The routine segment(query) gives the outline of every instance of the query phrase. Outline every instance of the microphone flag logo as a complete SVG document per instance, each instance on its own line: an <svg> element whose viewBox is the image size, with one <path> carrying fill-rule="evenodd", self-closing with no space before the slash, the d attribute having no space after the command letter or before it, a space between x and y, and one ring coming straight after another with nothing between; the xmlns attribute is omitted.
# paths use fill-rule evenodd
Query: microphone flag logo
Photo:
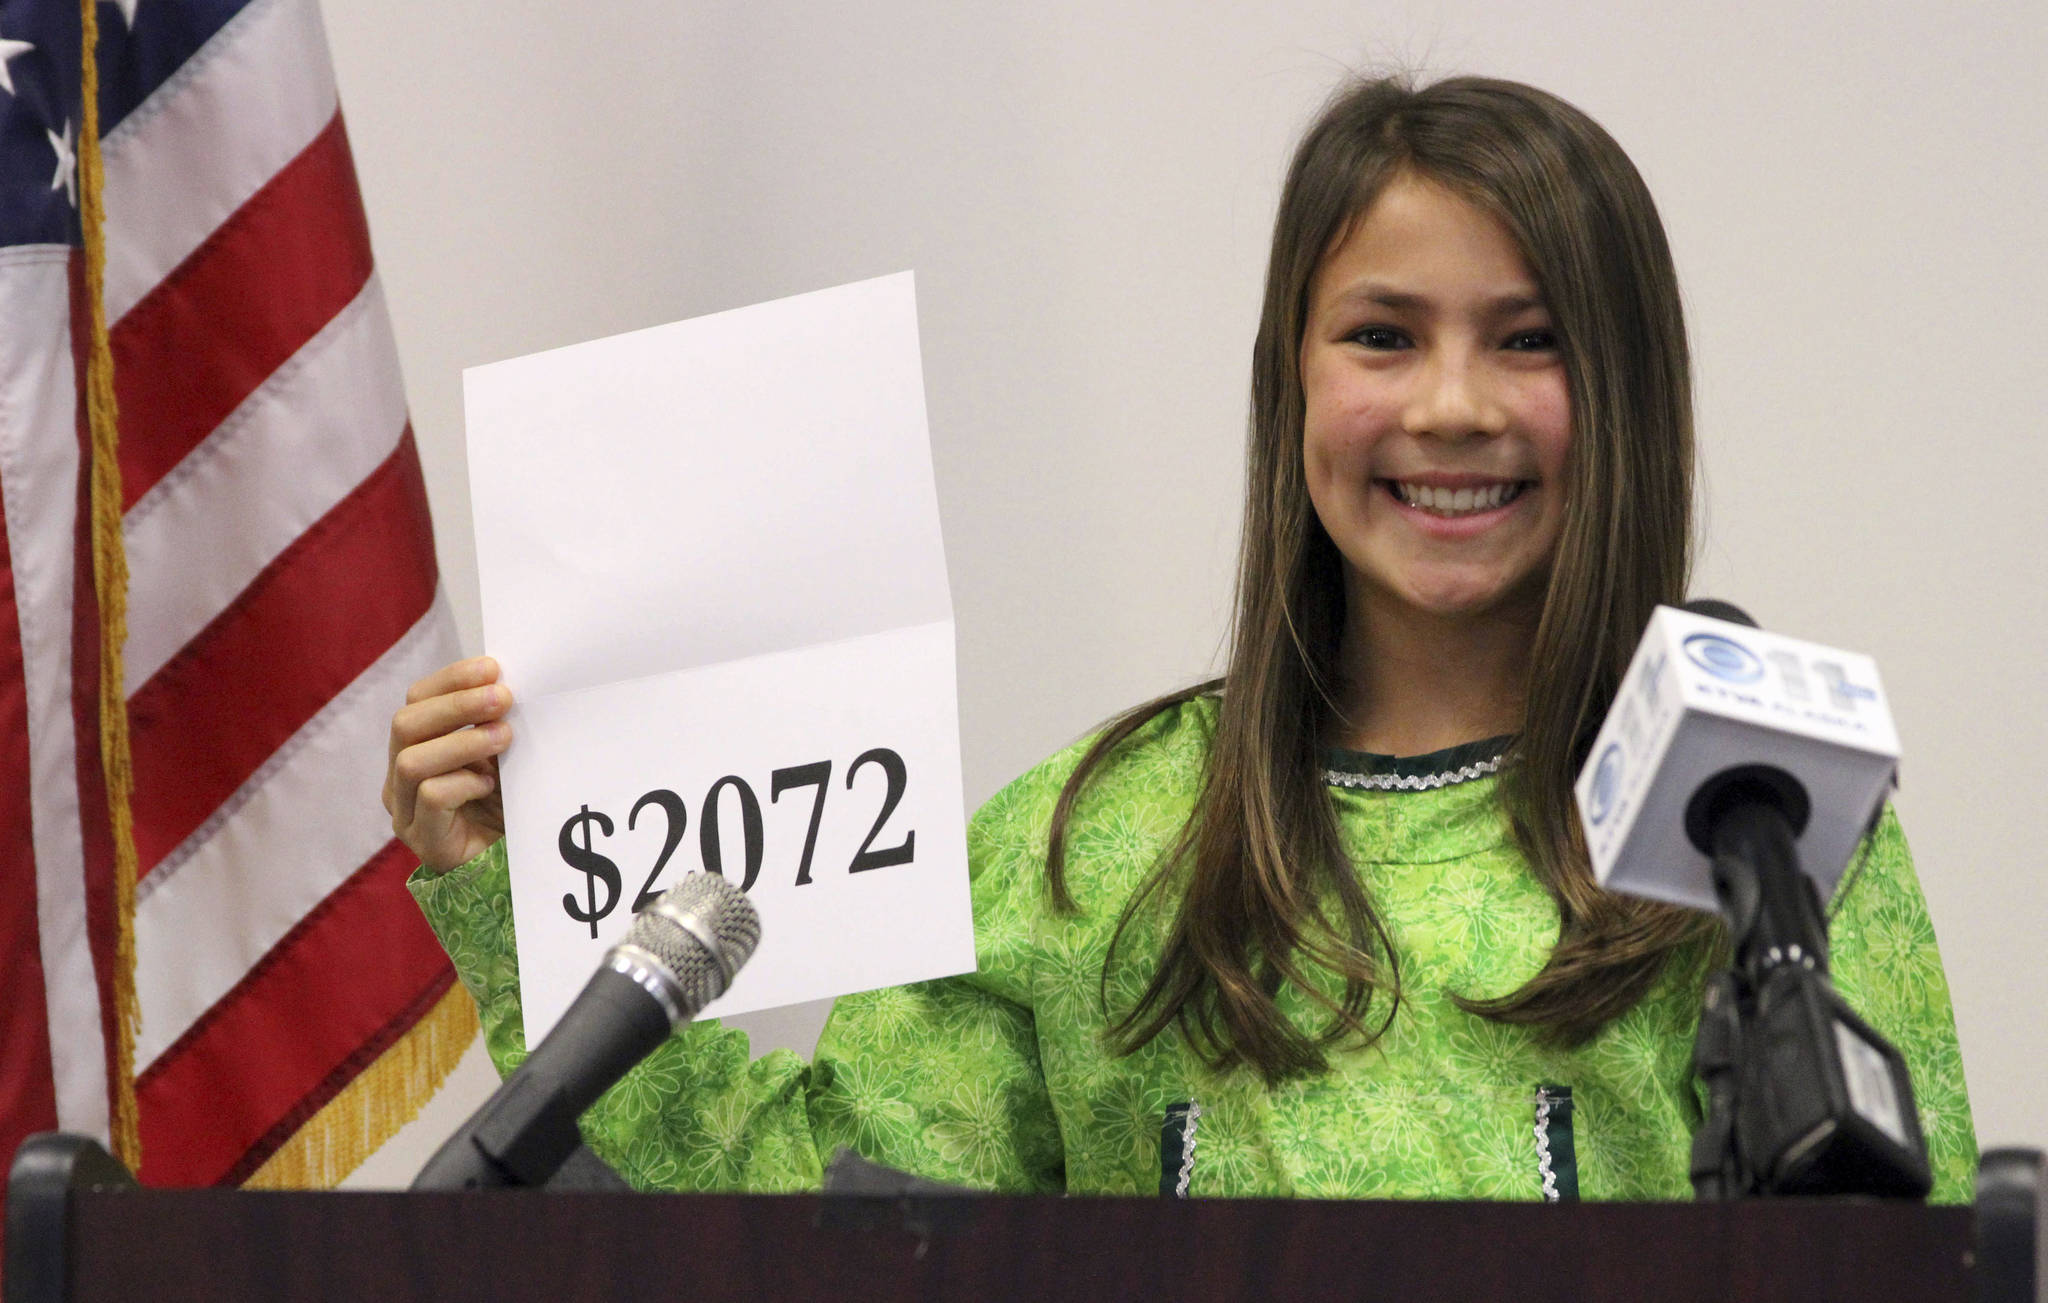
<svg viewBox="0 0 2048 1303"><path fill-rule="evenodd" d="M1762 660L1741 643L1719 634L1702 632L1684 638L1683 647L1689 661L1717 677L1732 683L1751 683L1760 680L1766 671Z"/></svg>
<svg viewBox="0 0 2048 1303"><path fill-rule="evenodd" d="M1620 743L1614 742L1607 745L1600 758L1592 782L1588 815L1590 822L1596 826L1603 823L1612 811L1620 785L1624 762Z"/></svg>

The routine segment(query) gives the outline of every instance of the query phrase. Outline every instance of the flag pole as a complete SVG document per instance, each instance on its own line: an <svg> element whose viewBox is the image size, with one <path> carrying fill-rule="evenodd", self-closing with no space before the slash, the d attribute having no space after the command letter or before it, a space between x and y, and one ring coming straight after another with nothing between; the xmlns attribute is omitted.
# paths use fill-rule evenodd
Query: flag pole
<svg viewBox="0 0 2048 1303"><path fill-rule="evenodd" d="M96 0L80 0L82 31L82 111L79 194L85 265L85 292L91 328L87 370L87 411L91 442L91 529L95 592L100 613L99 700L100 750L114 850L115 971L113 975L116 1038L110 1103L112 1152L132 1170L139 1170L141 1161L134 1067L135 1041L140 1019L135 979L136 960L134 919L137 866L130 802L132 774L123 666L128 572L123 542L121 473L117 457L117 407L103 293L105 256L103 178L99 127Z"/></svg>

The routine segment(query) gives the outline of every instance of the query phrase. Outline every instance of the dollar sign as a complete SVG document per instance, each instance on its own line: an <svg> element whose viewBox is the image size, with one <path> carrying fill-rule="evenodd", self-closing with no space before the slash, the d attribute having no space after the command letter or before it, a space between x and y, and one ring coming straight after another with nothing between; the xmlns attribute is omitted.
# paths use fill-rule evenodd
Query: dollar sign
<svg viewBox="0 0 2048 1303"><path fill-rule="evenodd" d="M613 861L593 849L593 837L588 826L595 823L607 838L613 833L613 823L603 812L592 812L586 804L579 813L565 821L558 836L558 850L570 868L586 874L586 908L580 910L574 893L564 894L563 906L571 918L590 925L591 939L596 940L598 933L597 923L615 908L620 892L619 870ZM601 908L597 902L597 887L601 879L606 895ZM580 829L581 841L576 840Z"/></svg>

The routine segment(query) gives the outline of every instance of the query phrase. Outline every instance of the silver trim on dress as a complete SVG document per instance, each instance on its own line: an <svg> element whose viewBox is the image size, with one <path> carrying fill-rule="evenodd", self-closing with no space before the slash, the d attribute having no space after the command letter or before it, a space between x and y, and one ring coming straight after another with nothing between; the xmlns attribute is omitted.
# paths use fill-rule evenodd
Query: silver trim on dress
<svg viewBox="0 0 2048 1303"><path fill-rule="evenodd" d="M1536 1092L1536 1107L1534 1134L1543 1196L1546 1202L1557 1203L1561 1198L1554 1169L1549 1137L1549 1123L1551 1110L1555 1097L1546 1089L1539 1087Z"/></svg>
<svg viewBox="0 0 2048 1303"><path fill-rule="evenodd" d="M1361 774L1331 768L1324 771L1324 778L1327 783L1353 788L1380 790L1422 791L1444 787L1492 775L1500 769L1505 756L1498 755L1454 769L1422 776L1405 776L1389 774Z"/></svg>
<svg viewBox="0 0 2048 1303"><path fill-rule="evenodd" d="M1182 1142L1182 1161L1175 1189L1175 1198L1188 1198L1197 1139L1197 1127L1202 1111L1199 1101L1190 1100L1185 1120Z"/></svg>

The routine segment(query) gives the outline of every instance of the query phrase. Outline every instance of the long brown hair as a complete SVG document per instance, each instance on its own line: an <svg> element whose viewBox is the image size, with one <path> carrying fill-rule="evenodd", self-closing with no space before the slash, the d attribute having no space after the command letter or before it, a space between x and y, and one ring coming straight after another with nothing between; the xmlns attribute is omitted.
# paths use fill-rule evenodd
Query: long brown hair
<svg viewBox="0 0 2048 1303"><path fill-rule="evenodd" d="M1399 966L1383 922L1343 850L1323 774L1344 623L1343 562L1312 508L1304 476L1301 353L1309 286L1322 257L1397 175L1415 175L1442 185L1501 220L1520 245L1562 339L1573 422L1564 521L1532 650L1523 722L1504 767L1499 797L1518 846L1560 910L1560 936L1545 966L1520 989L1495 999L1458 998L1467 1010L1503 1022L1534 1025L1553 1043L1580 1044L1639 1002L1672 958L1715 933L1709 917L1604 893L1592 881L1570 789L1653 607L1683 598L1689 566L1694 453L1688 350L1674 266L1650 193L1625 153L1594 121L1558 97L1514 82L1463 76L1422 87L1399 75L1351 83L1333 95L1298 146L1281 193L1253 362L1245 510L1227 676L1140 705L1107 724L1066 783L1053 813L1047 863L1050 893L1060 909L1075 907L1065 879L1065 835L1078 793L1118 746L1159 712L1221 688L1219 715L1200 794L1178 841L1122 913L1111 956L1139 910L1180 893L1159 963L1142 997L1112 1017L1111 1038L1128 1052L1177 1025L1192 1049L1217 1070L1245 1064L1272 1081L1323 1068L1326 1048L1345 1038L1377 1039L1400 1002ZM1326 1028L1310 1036L1283 1015L1275 996L1285 985L1328 1012ZM1342 996L1324 995L1309 964L1342 977Z"/></svg>

